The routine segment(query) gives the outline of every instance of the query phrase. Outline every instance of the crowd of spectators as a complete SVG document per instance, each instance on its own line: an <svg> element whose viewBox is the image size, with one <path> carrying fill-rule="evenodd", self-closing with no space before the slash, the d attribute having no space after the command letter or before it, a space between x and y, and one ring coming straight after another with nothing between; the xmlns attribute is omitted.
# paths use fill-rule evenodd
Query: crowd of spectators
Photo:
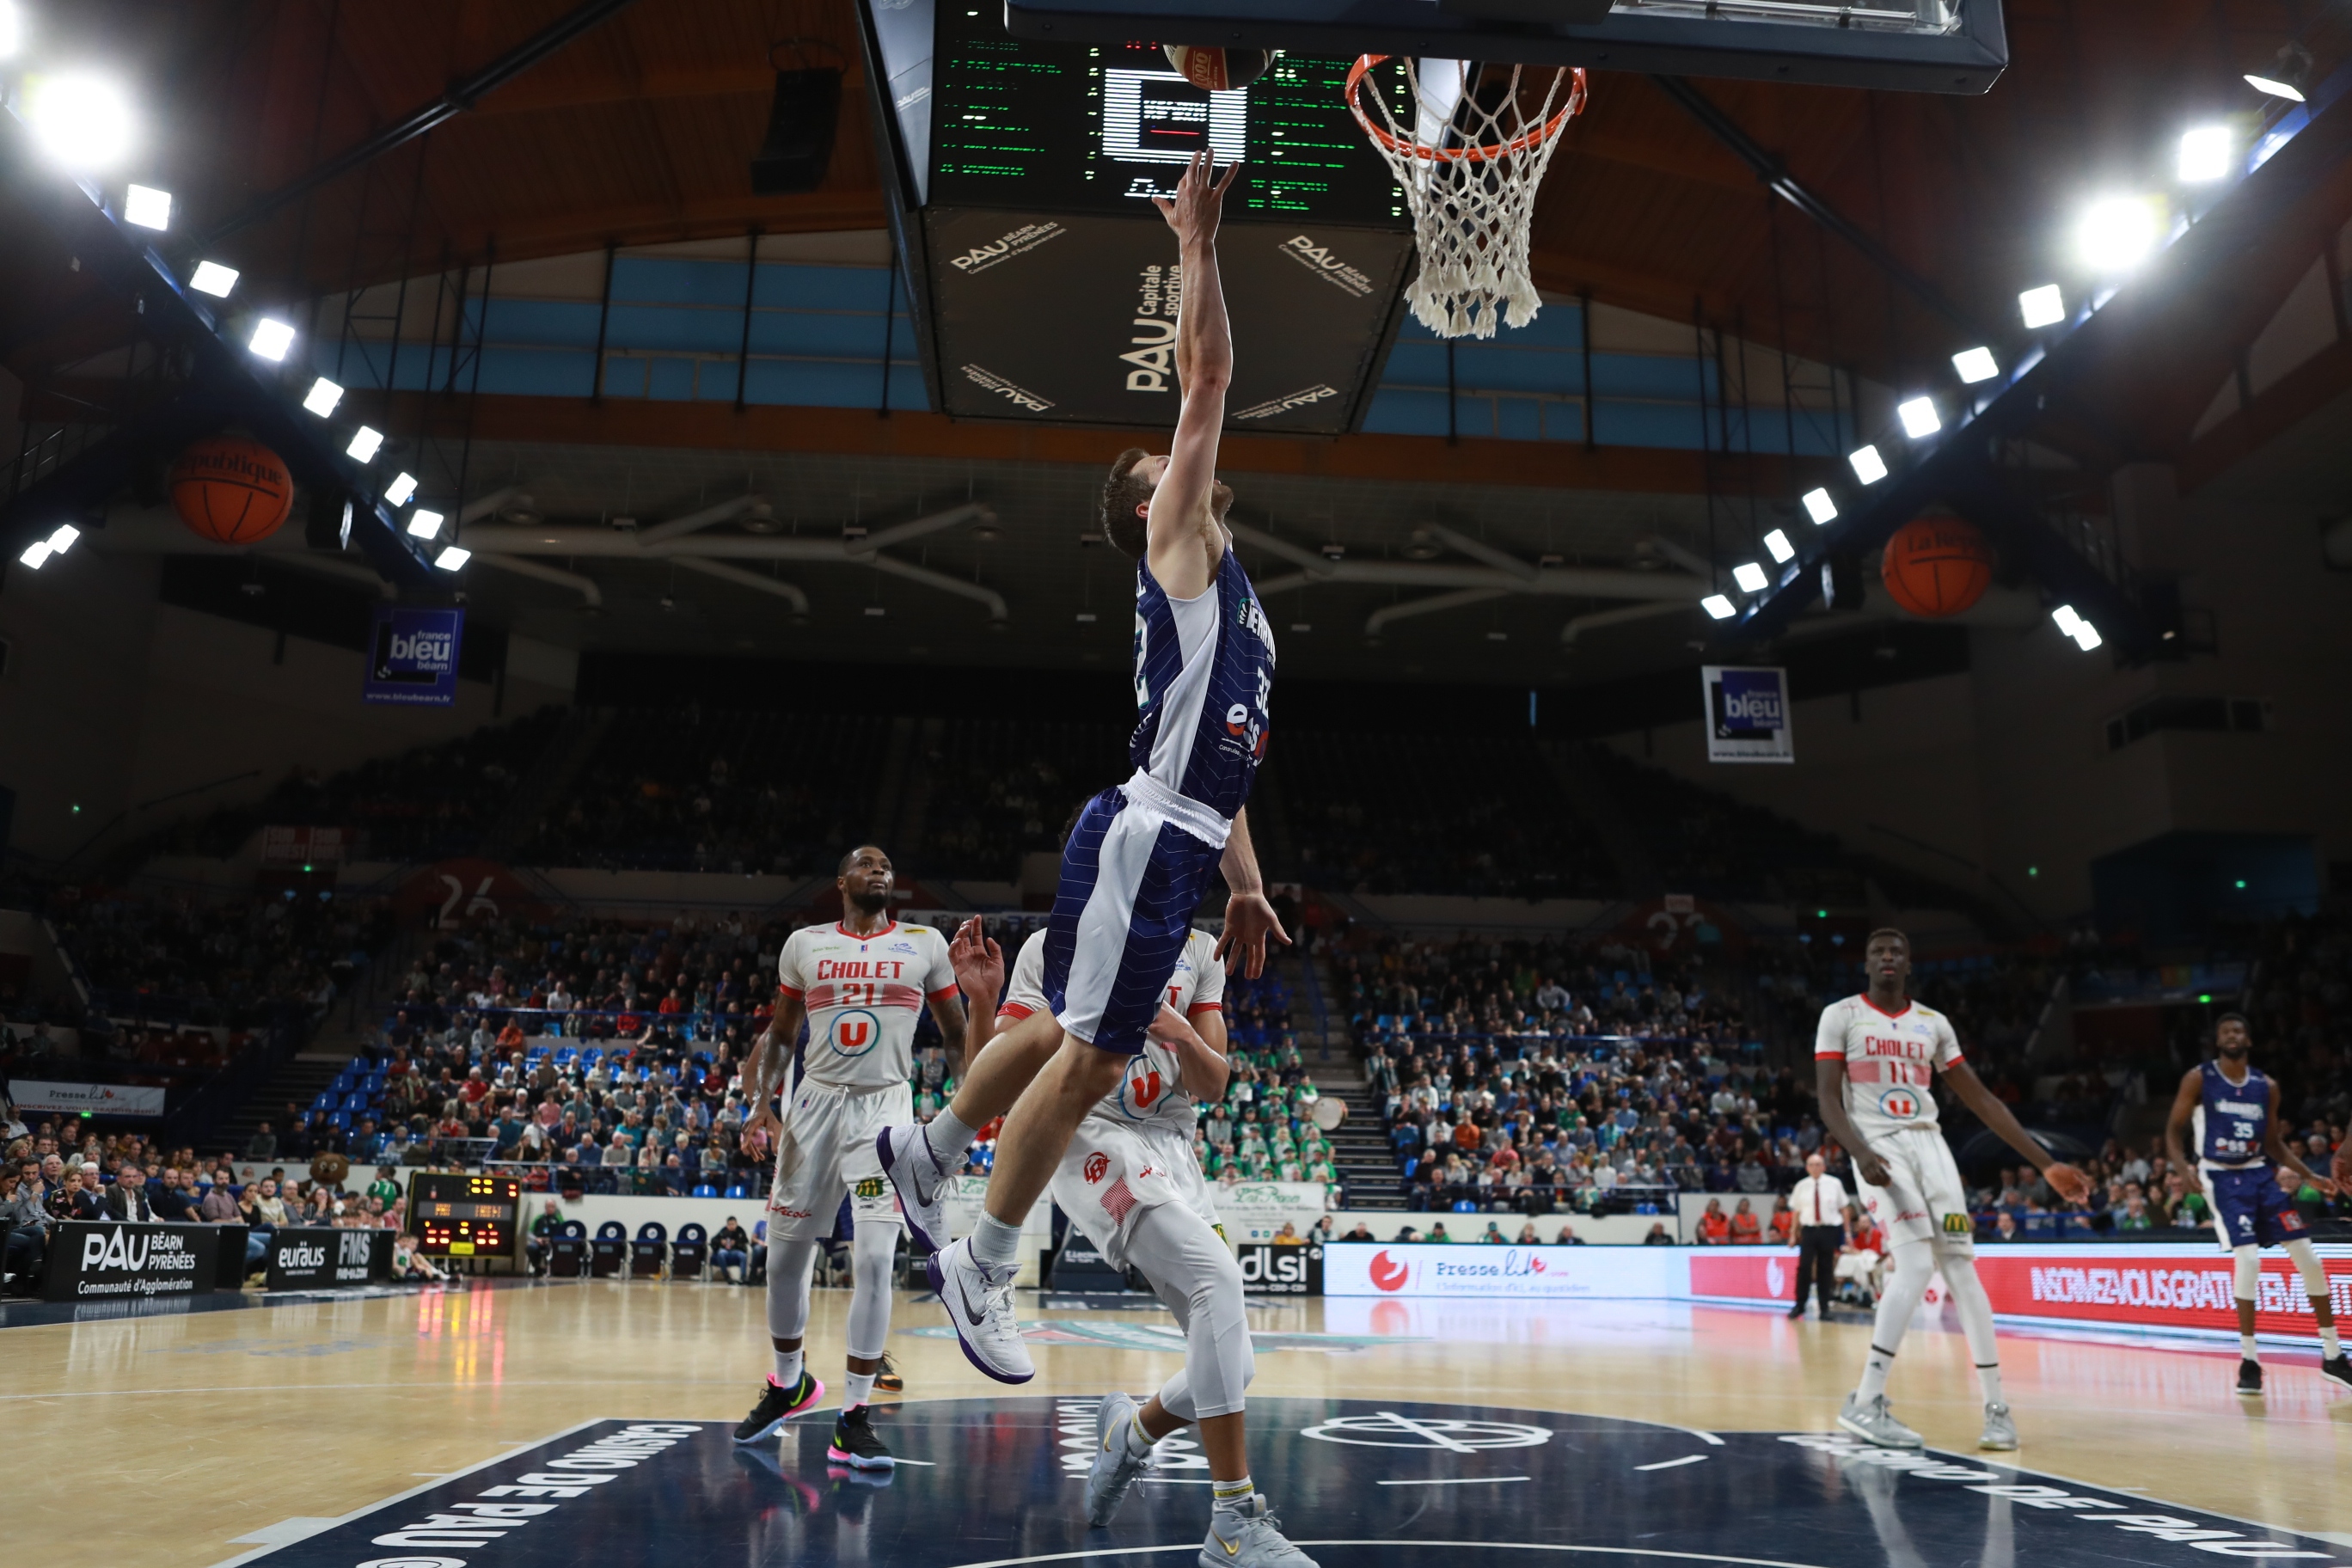
<svg viewBox="0 0 2352 1568"><path fill-rule="evenodd" d="M296 893L209 901L184 892L138 892L64 884L49 890L41 909L89 989L93 1012L136 1022L157 1020L236 1027L278 1019L289 1013L316 1021L390 938L392 916L380 901L363 903Z"/></svg>
<svg viewBox="0 0 2352 1568"><path fill-rule="evenodd" d="M1059 853L1065 826L1084 800L1127 772L1126 731L1112 725L1067 721L1020 721L963 718L947 721L939 741L924 755L926 794L919 868L924 874L980 880L1016 880L1025 855Z"/></svg>

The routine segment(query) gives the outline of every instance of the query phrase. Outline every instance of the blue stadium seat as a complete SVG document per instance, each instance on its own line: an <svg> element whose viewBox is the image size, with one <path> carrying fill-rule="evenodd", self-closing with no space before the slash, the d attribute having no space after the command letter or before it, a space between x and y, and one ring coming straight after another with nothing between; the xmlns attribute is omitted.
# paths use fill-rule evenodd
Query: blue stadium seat
<svg viewBox="0 0 2352 1568"><path fill-rule="evenodd" d="M647 1221L640 1226L631 1246L629 1278L659 1278L667 1260L669 1249L667 1228L658 1221Z"/></svg>
<svg viewBox="0 0 2352 1568"><path fill-rule="evenodd" d="M735 1183L727 1186L724 1195L730 1199L744 1199L750 1195L744 1184Z"/></svg>
<svg viewBox="0 0 2352 1568"><path fill-rule="evenodd" d="M627 1228L618 1220L607 1220L599 1226L591 1246L591 1271L593 1277L601 1279L619 1274L626 1263L629 1245Z"/></svg>
<svg viewBox="0 0 2352 1568"><path fill-rule="evenodd" d="M706 1231L699 1224L689 1222L680 1227L677 1237L671 1248L669 1278L674 1280L702 1278L707 1271L709 1250Z"/></svg>

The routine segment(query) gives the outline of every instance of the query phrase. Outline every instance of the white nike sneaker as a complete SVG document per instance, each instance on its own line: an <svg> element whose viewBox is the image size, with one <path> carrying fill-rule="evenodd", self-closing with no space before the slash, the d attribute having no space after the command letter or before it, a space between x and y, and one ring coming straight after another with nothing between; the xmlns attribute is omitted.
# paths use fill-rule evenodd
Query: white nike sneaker
<svg viewBox="0 0 2352 1568"><path fill-rule="evenodd" d="M1316 1562L1286 1540L1265 1496L1255 1493L1236 1505L1217 1507L1198 1560L1204 1568L1318 1568Z"/></svg>
<svg viewBox="0 0 2352 1568"><path fill-rule="evenodd" d="M2020 1446L2018 1434L2011 1409L2004 1403L1990 1403L1984 1406L1984 1426L1979 1441L1980 1449L1994 1451L2016 1451Z"/></svg>
<svg viewBox="0 0 2352 1568"><path fill-rule="evenodd" d="M930 1256L926 1264L929 1280L947 1310L966 1358L983 1373L1003 1384L1022 1384L1033 1379L1035 1369L1013 1314L1012 1296L1018 1266L1010 1264L993 1271L973 1258L968 1237Z"/></svg>
<svg viewBox="0 0 2352 1568"><path fill-rule="evenodd" d="M883 1170L896 1189L904 1216L916 1244L925 1251L937 1252L945 1244L948 1235L941 1197L950 1173L941 1170L920 1122L884 1128L877 1136L876 1148Z"/></svg>
<svg viewBox="0 0 2352 1568"><path fill-rule="evenodd" d="M1097 1416L1097 1444L1087 1480L1086 1501L1088 1523L1098 1527L1110 1525L1130 1485L1153 1466L1150 1448L1141 1455L1134 1454L1127 1436L1139 1408L1129 1394L1115 1392L1102 1399Z"/></svg>
<svg viewBox="0 0 2352 1568"><path fill-rule="evenodd" d="M1876 1446L1893 1448L1923 1449L1924 1438L1895 1417L1883 1394L1864 1403L1854 1394L1849 1394L1837 1421L1840 1427Z"/></svg>

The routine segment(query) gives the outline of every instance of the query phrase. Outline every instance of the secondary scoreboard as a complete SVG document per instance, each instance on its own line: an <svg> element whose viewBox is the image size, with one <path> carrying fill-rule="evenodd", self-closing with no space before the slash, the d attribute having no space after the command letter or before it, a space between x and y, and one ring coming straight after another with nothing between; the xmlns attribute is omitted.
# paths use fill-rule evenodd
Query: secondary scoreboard
<svg viewBox="0 0 2352 1568"><path fill-rule="evenodd" d="M514 1257L521 1234L522 1184L518 1178L421 1172L412 1176L409 1193L409 1232L417 1238L418 1250L429 1256L462 1258Z"/></svg>

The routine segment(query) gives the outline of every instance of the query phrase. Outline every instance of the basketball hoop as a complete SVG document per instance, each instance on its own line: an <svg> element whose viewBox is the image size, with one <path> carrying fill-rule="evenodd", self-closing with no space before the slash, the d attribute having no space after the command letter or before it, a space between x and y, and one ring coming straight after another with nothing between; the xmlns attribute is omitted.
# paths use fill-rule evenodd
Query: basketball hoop
<svg viewBox="0 0 2352 1568"><path fill-rule="evenodd" d="M1411 128L1399 123L1378 88L1371 95L1379 121L1362 106L1362 86L1375 68L1394 57L1366 54L1350 68L1344 88L1348 105L1403 188L1413 216L1421 265L1406 297L1415 318L1438 336L1490 338L1496 334L1497 311L1515 329L1534 321L1541 302L1530 277L1528 248L1536 193L1563 127L1587 103L1587 76L1581 68L1554 68L1538 107L1530 114L1522 106L1522 66L1513 65L1500 97L1480 93L1458 62L1401 60L1416 114ZM1451 67L1454 81L1424 93L1422 64Z"/></svg>

